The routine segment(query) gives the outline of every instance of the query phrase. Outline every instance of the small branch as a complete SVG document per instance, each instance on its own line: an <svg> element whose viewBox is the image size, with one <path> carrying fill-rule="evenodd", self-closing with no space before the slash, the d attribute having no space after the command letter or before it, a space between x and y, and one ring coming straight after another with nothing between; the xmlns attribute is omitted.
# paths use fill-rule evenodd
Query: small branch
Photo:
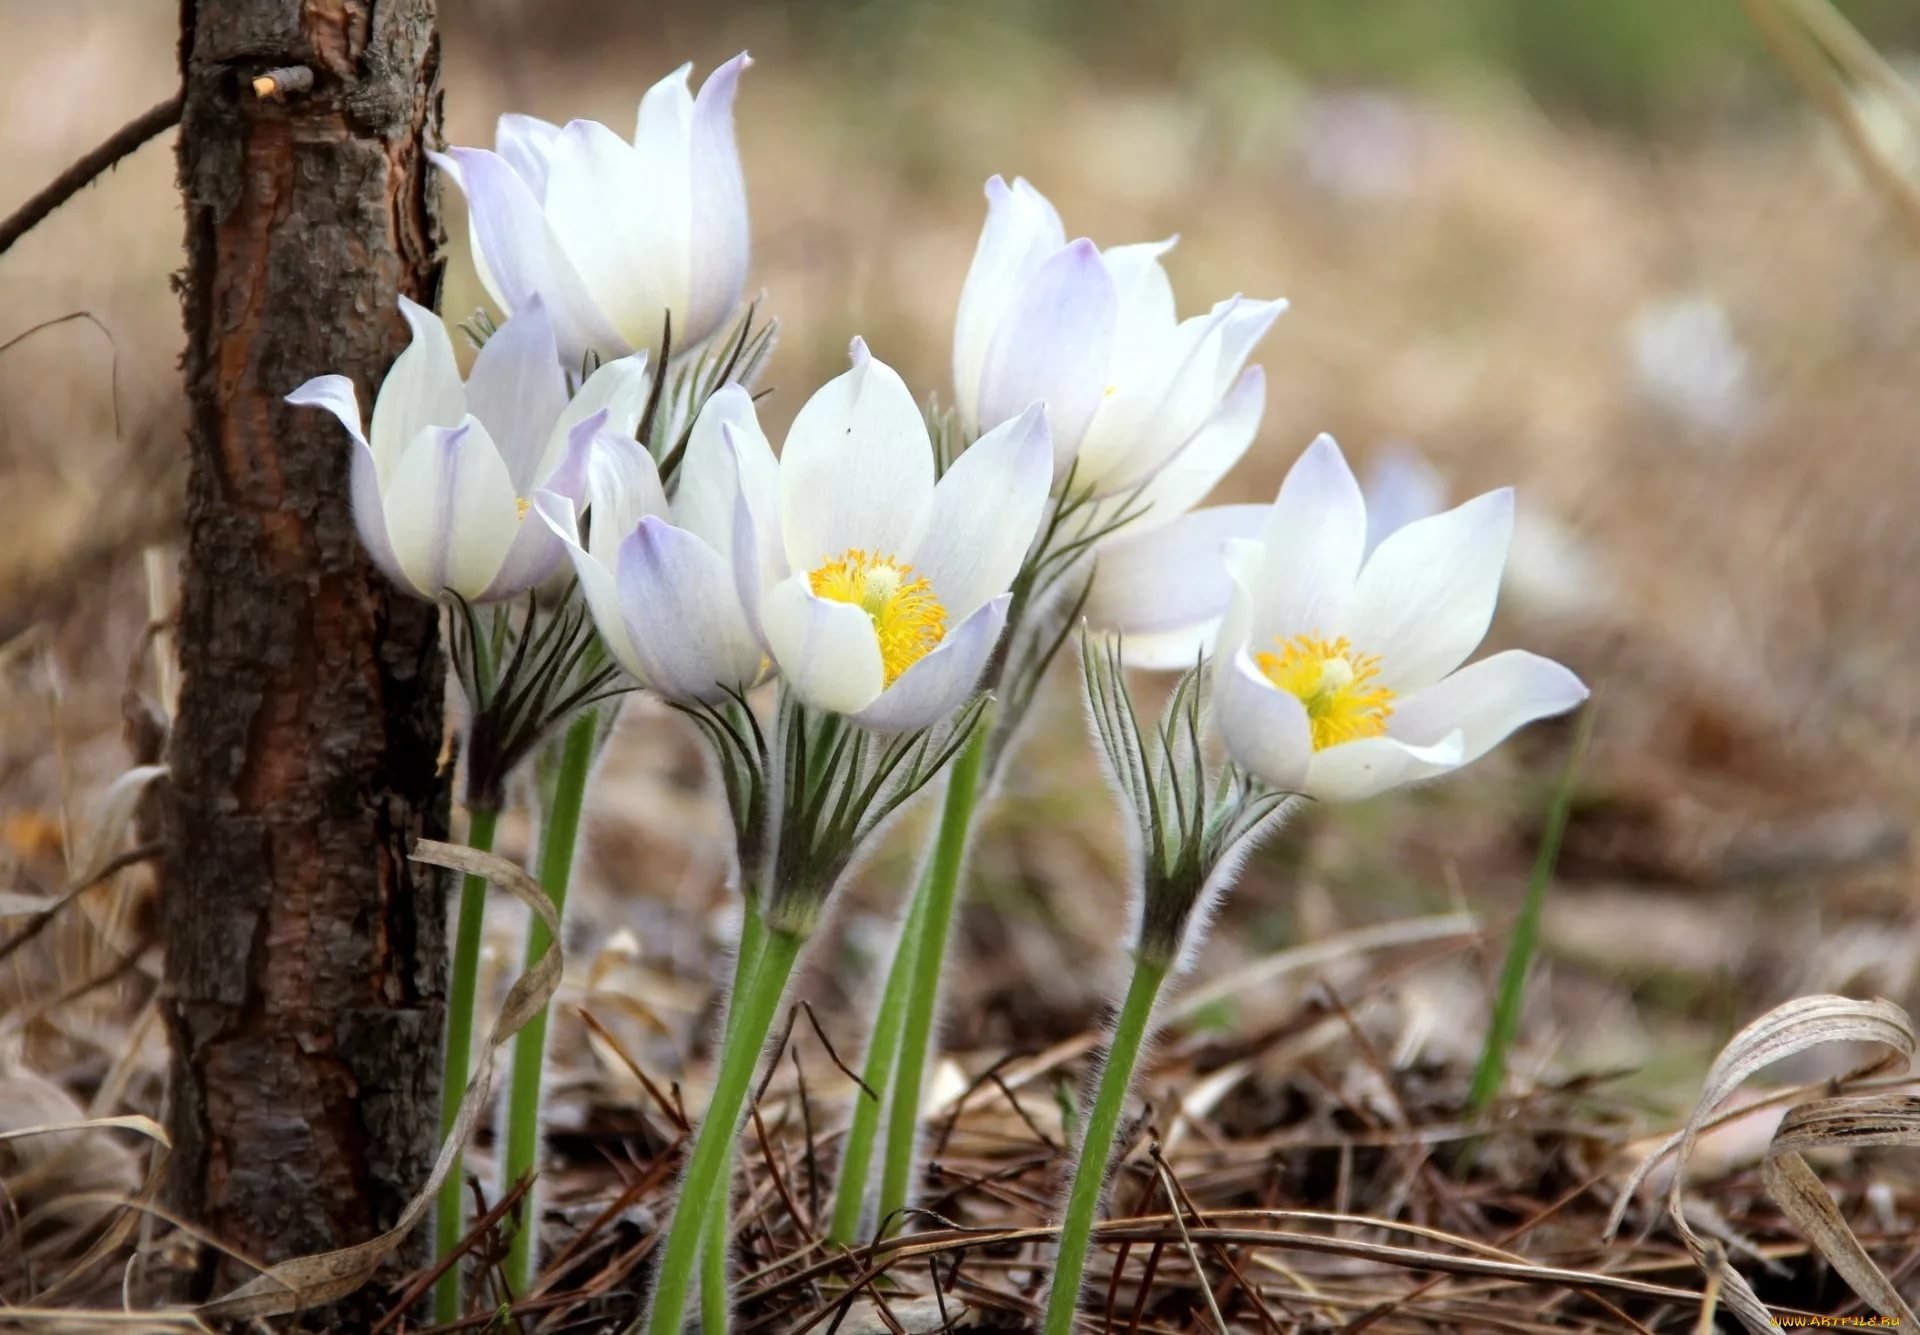
<svg viewBox="0 0 1920 1335"><path fill-rule="evenodd" d="M151 139L179 123L182 112L182 98L177 94L127 123L90 152L81 157L0 224L0 254L6 253L18 240L89 183Z"/></svg>

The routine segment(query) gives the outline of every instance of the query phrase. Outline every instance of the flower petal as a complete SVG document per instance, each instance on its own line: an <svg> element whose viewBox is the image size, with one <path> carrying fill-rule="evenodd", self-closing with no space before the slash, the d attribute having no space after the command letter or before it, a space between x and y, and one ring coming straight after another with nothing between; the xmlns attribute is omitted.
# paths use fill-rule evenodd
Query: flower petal
<svg viewBox="0 0 1920 1335"><path fill-rule="evenodd" d="M761 627L771 655L790 685L812 707L847 715L856 714L880 696L884 683L884 669L878 639L870 616L856 605L818 598L812 591L806 573L791 576L768 590L760 605Z"/></svg>
<svg viewBox="0 0 1920 1335"><path fill-rule="evenodd" d="M1363 653L1379 655L1380 684L1404 695L1432 684L1453 670L1479 645L1492 619L1512 530L1514 496L1509 488L1483 495L1434 517L1409 524L1383 540L1359 574L1344 629Z"/></svg>
<svg viewBox="0 0 1920 1335"><path fill-rule="evenodd" d="M1304 708L1295 696L1270 684L1244 648L1218 661L1214 674L1214 714L1217 728L1232 758L1245 770L1281 791L1301 791L1313 758L1311 728Z"/></svg>
<svg viewBox="0 0 1920 1335"><path fill-rule="evenodd" d="M1043 409L1036 403L1020 416L993 429L962 452L935 487L925 531L909 558L916 574L929 580L950 621L966 617L984 602L1009 587L1031 545L1045 509L1052 478L1053 457Z"/></svg>
<svg viewBox="0 0 1920 1335"><path fill-rule="evenodd" d="M435 313L403 296L399 298L400 309L412 331L411 343L395 360L378 389L368 437L384 478L391 475L401 456L427 427L451 428L459 424L465 412L465 395L445 325Z"/></svg>
<svg viewBox="0 0 1920 1335"><path fill-rule="evenodd" d="M504 313L510 315L537 295L546 303L564 366L578 365L589 351L611 358L632 350L605 316L570 259L561 250L540 203L519 173L500 155L477 149L453 148L446 156L431 155L461 186L467 198L473 250L483 284Z"/></svg>
<svg viewBox="0 0 1920 1335"><path fill-rule="evenodd" d="M355 522L363 545L376 566L393 582L418 596L432 597L413 586L395 556L388 533L377 465L370 447L356 432L350 469L350 493Z"/></svg>
<svg viewBox="0 0 1920 1335"><path fill-rule="evenodd" d="M1258 302L1236 297L1217 304L1209 314L1184 321L1161 344L1156 356L1171 371L1142 372L1121 383L1089 431L1085 457L1088 476L1105 493L1135 488L1165 467L1213 415L1241 369L1252 346L1285 307L1286 302Z"/></svg>
<svg viewBox="0 0 1920 1335"><path fill-rule="evenodd" d="M800 410L791 428L780 461L780 521L788 563L796 570L810 570L852 548L888 556L905 555L922 529L935 486L931 443L920 411L900 376L890 367L869 355L863 340L854 339L851 370L823 385Z"/></svg>
<svg viewBox="0 0 1920 1335"><path fill-rule="evenodd" d="M645 681L633 643L626 627L617 583L613 570L593 557L581 544L577 518L577 507L571 499L550 491L542 491L534 499L534 508L540 518L559 539L573 564L583 596L606 648L628 673L644 685Z"/></svg>
<svg viewBox="0 0 1920 1335"><path fill-rule="evenodd" d="M1021 286L1046 259L1065 244L1064 230L1053 206L1024 179L1017 179L1011 188L997 174L986 183L988 214L959 300L954 337L954 382L956 399L971 434L983 428L978 412L980 379L994 331L1019 294Z"/></svg>
<svg viewBox="0 0 1920 1335"><path fill-rule="evenodd" d="M363 445L367 444L362 427L362 418L357 401L357 390L351 379L341 375L323 375L309 380L287 395L285 401L291 405L320 407L333 414L354 440Z"/></svg>
<svg viewBox="0 0 1920 1335"><path fill-rule="evenodd" d="M523 180L536 200L543 199L546 191L548 159L561 132L559 126L531 115L508 113L499 117L496 127L495 146L497 152Z"/></svg>
<svg viewBox="0 0 1920 1335"><path fill-rule="evenodd" d="M684 331L676 329L676 342L689 347L709 337L740 304L750 257L749 212L734 126L733 107L740 74L752 63L744 51L709 74L693 104L690 149L690 284Z"/></svg>
<svg viewBox="0 0 1920 1335"><path fill-rule="evenodd" d="M1413 745L1431 745L1456 732L1462 738L1460 765L1477 760L1523 725L1566 712L1588 699L1588 689L1574 673L1555 661L1524 651L1508 650L1469 665L1397 702L1388 725L1389 735Z"/></svg>
<svg viewBox="0 0 1920 1335"><path fill-rule="evenodd" d="M651 390L652 380L649 372L648 353L641 351L605 362L590 375L559 416L554 432L556 441L580 422L603 409L607 410L606 429L618 435L634 437Z"/></svg>
<svg viewBox="0 0 1920 1335"><path fill-rule="evenodd" d="M498 572L516 529L517 501L504 463L482 425L468 415L455 427L424 427L396 466L384 494L384 511L389 539L397 564L413 585L429 597L450 590L477 602Z"/></svg>
<svg viewBox="0 0 1920 1335"><path fill-rule="evenodd" d="M1054 446L1056 478L1065 477L1108 384L1111 348L1117 314L1117 297L1112 277L1092 242L1081 238L1055 253L1026 281L992 335L980 378L976 422L989 427L1018 415L1037 400L1045 403Z"/></svg>
<svg viewBox="0 0 1920 1335"><path fill-rule="evenodd" d="M593 432L587 467L587 487L589 530L587 550L610 571L616 569L618 548L647 515L669 516L670 510L653 457L633 439L601 429ZM575 432L588 431L587 423L575 428Z"/></svg>
<svg viewBox="0 0 1920 1335"><path fill-rule="evenodd" d="M714 703L727 697L729 689L749 686L758 678L763 654L747 624L734 590L730 562L700 538L651 515L620 545L617 572L620 600L628 634L649 687L670 700Z"/></svg>
<svg viewBox="0 0 1920 1335"><path fill-rule="evenodd" d="M659 345L667 312L685 312L688 277L684 145L678 175L657 175L645 169L636 148L596 121L576 120L565 126L550 161L545 216L561 249L572 262L599 307L624 342L618 349L600 349L603 355Z"/></svg>
<svg viewBox="0 0 1920 1335"><path fill-rule="evenodd" d="M525 304L490 336L474 361L466 386L468 410L484 425L504 458L517 496L529 496L544 479L538 474L554 424L569 401L552 329L543 303L537 298Z"/></svg>
<svg viewBox="0 0 1920 1335"><path fill-rule="evenodd" d="M779 532L779 466L764 435L757 428L749 433L731 421L721 423L724 448L734 472L730 552L739 602L764 650L769 645L759 616L763 593L788 577L789 570Z"/></svg>
<svg viewBox="0 0 1920 1335"><path fill-rule="evenodd" d="M1161 527L1137 534L1127 534L1098 546L1095 580L1083 613L1089 627L1122 635L1129 661L1139 662L1132 645L1134 638L1183 630L1213 630L1225 614L1235 589L1225 559L1226 542L1247 539L1259 531L1268 514L1265 505L1235 505L1200 509ZM1192 666L1191 654L1181 666Z"/></svg>
<svg viewBox="0 0 1920 1335"><path fill-rule="evenodd" d="M1315 798L1331 801L1357 801L1373 796L1392 788L1445 774L1463 764L1462 736L1456 732L1427 747L1412 746L1391 736L1367 738L1330 747L1314 754L1302 791Z"/></svg>
<svg viewBox="0 0 1920 1335"><path fill-rule="evenodd" d="M1321 435L1291 468L1271 509L1262 538L1263 554L1254 584L1249 633L1256 637L1288 637L1305 633L1336 634L1343 626L1366 537L1364 505L1358 484L1332 437ZM1378 651L1369 643L1366 652Z"/></svg>
<svg viewBox="0 0 1920 1335"><path fill-rule="evenodd" d="M1004 628L1012 595L1002 593L979 606L942 639L941 643L913 664L873 702L852 716L856 724L880 732L911 731L930 726L948 717L971 697Z"/></svg>
<svg viewBox="0 0 1920 1335"><path fill-rule="evenodd" d="M1128 528L1129 532L1171 522L1197 505L1243 457L1257 435L1264 411L1266 384L1262 367L1246 367L1208 420L1167 463L1154 474L1136 498L1116 497L1108 504L1132 510L1146 509Z"/></svg>
<svg viewBox="0 0 1920 1335"><path fill-rule="evenodd" d="M515 597L546 580L560 563L563 552L562 536L529 512L530 506L523 500L517 502L519 527L499 570L480 601L495 601ZM570 508L582 503L586 492L588 464L599 421L597 417L577 426L570 436L565 455L543 480L539 492L565 501Z"/></svg>
<svg viewBox="0 0 1920 1335"><path fill-rule="evenodd" d="M734 431L754 485L763 499L777 495L777 462L760 427L751 395L742 387L732 383L711 394L694 423L680 468L672 509L677 523L731 559L736 493L740 485L734 455L727 443L727 431Z"/></svg>

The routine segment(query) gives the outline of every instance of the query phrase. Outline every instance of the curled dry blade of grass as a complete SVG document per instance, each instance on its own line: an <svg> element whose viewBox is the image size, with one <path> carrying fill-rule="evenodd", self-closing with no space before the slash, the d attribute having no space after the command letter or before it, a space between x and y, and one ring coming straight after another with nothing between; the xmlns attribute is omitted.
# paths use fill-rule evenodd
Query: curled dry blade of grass
<svg viewBox="0 0 1920 1335"><path fill-rule="evenodd" d="M513 984L492 1029L429 1178L409 1202L392 1229L367 1242L339 1250L282 1262L226 1295L195 1309L209 1321L233 1321L283 1315L342 1299L365 1284L427 1214L488 1101L497 1051L548 1004L562 973L558 915L537 882L512 863L459 846L423 840L415 845L413 860L484 878L513 895L539 917L548 930L550 946Z"/></svg>
<svg viewBox="0 0 1920 1335"><path fill-rule="evenodd" d="M1665 1205L1670 1224L1702 1269L1717 1284L1722 1303L1754 1335L1777 1329L1772 1314L1719 1246L1698 1236L1683 1207L1687 1162L1715 1110L1755 1073L1777 1061L1827 1043L1862 1042L1885 1048L1886 1054L1835 1085L1910 1066L1916 1044L1912 1022L1902 1009L1885 1000L1861 1001L1826 995L1796 999L1773 1009L1737 1033L1716 1058L1687 1125L1641 1163L1621 1193L1607 1224L1606 1238L1615 1236L1642 1183L1670 1152L1675 1159ZM1761 1175L1773 1200L1865 1302L1881 1315L1909 1327L1916 1321L1912 1309L1862 1246L1804 1157L1807 1150L1880 1146L1920 1147L1920 1099L1911 1095L1834 1096L1792 1107L1769 1145Z"/></svg>

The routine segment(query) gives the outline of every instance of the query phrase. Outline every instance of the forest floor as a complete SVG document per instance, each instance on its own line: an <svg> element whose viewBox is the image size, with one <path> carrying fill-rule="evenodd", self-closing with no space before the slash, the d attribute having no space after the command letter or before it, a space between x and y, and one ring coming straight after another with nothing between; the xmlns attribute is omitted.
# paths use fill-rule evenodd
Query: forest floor
<svg viewBox="0 0 1920 1335"><path fill-rule="evenodd" d="M1715 1296L1652 1192L1629 1204L1620 1242L1601 1233L1637 1162L1689 1117L1714 1057L1742 1026L1797 996L1920 998L1920 926L1911 835L1920 788L1920 533L1911 369L1920 343L1920 255L1815 123L1786 115L1648 140L1555 120L1496 90L1456 103L1392 91L1311 90L1238 51L1176 88L1103 78L1045 46L1003 52L995 85L963 77L969 52L862 82L858 100L762 32L699 30L699 67L754 45L740 111L761 282L784 329L765 409L773 438L858 332L920 388L943 385L951 314L995 170L1028 175L1102 242L1184 234L1171 265L1184 312L1235 290L1294 302L1260 352L1271 386L1262 440L1222 497L1266 500L1301 446L1328 429L1361 461L1411 441L1458 498L1513 482L1521 503L1512 574L1491 647L1522 644L1570 663L1596 688L1594 722L1505 1096L1486 1120L1464 1110L1498 971L1573 729L1546 725L1446 785L1303 817L1252 862L1179 993L1141 1092L1093 1281L1119 1330L1689 1330ZM1022 1329L1045 1276L1042 1244L1076 1096L1122 967L1126 868L1115 815L1064 677L1048 692L980 832L955 941L918 1232L872 1249L831 1255L816 1228L852 1083L827 1052L854 1053L926 817L907 820L850 889L801 986L811 1005L749 1128L744 1330ZM18 913L139 839L140 811L116 778L158 758L174 686L168 635L184 450L177 388L179 220L166 148L149 146L0 260L0 340L76 308L93 314L0 351L0 943L33 920ZM693 738L657 707L632 701L593 791L557 1009L545 1226L554 1267L514 1310L531 1330L591 1329L632 1311L688 1118L704 1099L713 1004L726 965L728 832ZM151 872L136 864L91 890L0 961L0 1129L160 1110L165 1068ZM0 1301L29 1307L84 1256L86 1302L154 1291L185 1240L152 1216L108 1253L88 1254L157 1151L122 1128L0 1145ZM173 14L80 25L10 0L0 212L172 86L154 51ZM1762 1163L1783 1114L1880 1053L1822 1044L1767 1069L1689 1165L1689 1218L1783 1314L1858 1314L1863 1309L1765 1189ZM448 138L483 143L501 109L622 121L662 57L584 67L502 49L448 20ZM1909 1151L1821 1150L1813 1162L1870 1255L1912 1296L1920 1254L1920 1177ZM448 199L450 317L479 304L457 195ZM503 900L487 953L498 998L524 927ZM1739 357L1701 353L1700 310L1724 315ZM513 818L501 849L524 854L528 825Z"/></svg>

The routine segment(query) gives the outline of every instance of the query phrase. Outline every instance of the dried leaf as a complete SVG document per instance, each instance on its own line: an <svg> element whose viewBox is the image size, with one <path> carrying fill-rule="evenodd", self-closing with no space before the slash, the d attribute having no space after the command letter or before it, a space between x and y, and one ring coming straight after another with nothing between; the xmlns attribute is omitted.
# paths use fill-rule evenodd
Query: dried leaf
<svg viewBox="0 0 1920 1335"><path fill-rule="evenodd" d="M550 943L545 953L513 983L458 1108L453 1129L444 1142L430 1176L391 1229L366 1243L279 1263L227 1295L195 1308L198 1315L213 1322L283 1315L340 1300L362 1287L432 1209L438 1192L488 1103L497 1051L545 1006L561 980L560 919L546 893L532 877L511 862L458 845L422 840L415 844L413 860L484 878L521 901L547 925Z"/></svg>
<svg viewBox="0 0 1920 1335"><path fill-rule="evenodd" d="M1762 1335L1777 1329L1769 1312L1742 1275L1728 1264L1723 1248L1695 1233L1683 1205L1686 1169L1699 1137L1718 1107L1755 1073L1779 1060L1830 1042L1865 1042L1889 1049L1886 1055L1844 1077L1852 1081L1896 1067L1905 1071L1914 1056L1915 1036L1910 1019L1900 1007L1883 1000L1863 1001L1822 994L1790 1001L1764 1014L1733 1037L1715 1060L1687 1125L1639 1165L1617 1199L1603 1236L1611 1241L1646 1177L1669 1152L1676 1155L1666 1203L1670 1223L1730 1310L1749 1331ZM1790 1110L1771 1146L1762 1171L1771 1194L1857 1292L1880 1313L1912 1322L1912 1314L1839 1216L1833 1200L1799 1155L1815 1145L1917 1144L1916 1124L1882 1106L1920 1101L1833 1097ZM1859 1118L1848 1119L1835 1105L1867 1110Z"/></svg>
<svg viewBox="0 0 1920 1335"><path fill-rule="evenodd" d="M98 879L122 847L149 786L168 772L165 766L148 765L131 768L114 780L100 800L80 846L81 854L69 870L73 884L85 886Z"/></svg>
<svg viewBox="0 0 1920 1335"><path fill-rule="evenodd" d="M42 1124L0 1132L0 1142L34 1136L89 1129L120 1128L136 1130L156 1141L164 1147L171 1148L171 1143L161 1125L145 1115L132 1114L84 1119L68 1122Z"/></svg>
<svg viewBox="0 0 1920 1335"><path fill-rule="evenodd" d="M1873 1097L1842 1097L1819 1100L1792 1108L1776 1134L1762 1167L1762 1179L1774 1200L1864 1301L1884 1316L1893 1317L1911 1330L1915 1315L1887 1277L1865 1252L1829 1193L1801 1156L1807 1150L1880 1146L1920 1147L1920 1096L1894 1095Z"/></svg>

